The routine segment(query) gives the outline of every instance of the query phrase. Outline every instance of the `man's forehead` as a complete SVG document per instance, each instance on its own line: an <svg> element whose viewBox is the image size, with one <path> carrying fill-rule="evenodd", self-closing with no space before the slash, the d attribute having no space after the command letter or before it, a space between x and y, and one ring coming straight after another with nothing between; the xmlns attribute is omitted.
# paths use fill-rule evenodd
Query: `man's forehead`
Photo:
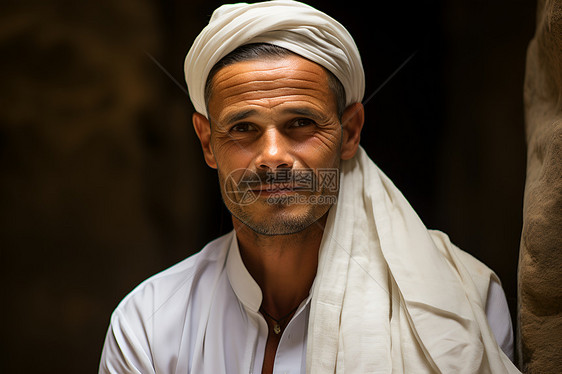
<svg viewBox="0 0 562 374"><path fill-rule="evenodd" d="M299 79L312 83L316 83L327 84L327 74L325 69L321 66L311 61L297 55L289 55L281 57L268 57L246 60L233 63L223 67L216 72L213 78L213 88L220 84L230 85L234 83L249 82L254 82L258 83L262 80L286 78Z"/></svg>
<svg viewBox="0 0 562 374"><path fill-rule="evenodd" d="M222 109L239 106L243 107L248 104L262 105L272 107L294 102L301 104L293 106L294 111L307 111L306 107L316 107L323 101L333 101L333 94L328 83L328 75L322 66L299 57L289 56L281 58L238 62L221 68L213 78L209 107L217 106Z"/></svg>

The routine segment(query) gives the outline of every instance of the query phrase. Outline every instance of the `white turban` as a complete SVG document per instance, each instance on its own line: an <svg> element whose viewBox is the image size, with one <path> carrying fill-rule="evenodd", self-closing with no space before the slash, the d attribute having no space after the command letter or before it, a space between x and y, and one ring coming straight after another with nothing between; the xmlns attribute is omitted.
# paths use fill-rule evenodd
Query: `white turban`
<svg viewBox="0 0 562 374"><path fill-rule="evenodd" d="M184 70L190 97L196 111L208 117L204 97L206 80L211 69L219 60L238 47L249 43L266 43L276 45L287 49L322 66L334 74L344 86L346 97L346 106L362 100L365 87L365 77L358 49L352 37L346 29L334 19L310 6L296 1L288 0L275 0L251 4L240 3L223 5L214 11L208 24L197 37L187 55L185 61Z"/></svg>

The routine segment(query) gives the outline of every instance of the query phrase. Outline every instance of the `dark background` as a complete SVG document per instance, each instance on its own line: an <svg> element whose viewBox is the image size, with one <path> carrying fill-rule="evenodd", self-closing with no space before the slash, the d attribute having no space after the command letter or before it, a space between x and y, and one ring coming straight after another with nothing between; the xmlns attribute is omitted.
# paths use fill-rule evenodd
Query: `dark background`
<svg viewBox="0 0 562 374"><path fill-rule="evenodd" d="M231 227L221 202L215 172L206 167L190 120L192 105L175 80L185 87L182 62L190 45L220 2L199 0L181 1L51 1L5 2L0 17L0 241L2 264L2 350L0 371L7 373L95 373L110 314L120 300L140 281L199 250L207 242ZM522 97L526 48L535 28L535 1L471 1L437 1L373 2L345 1L312 1L308 3L335 17L351 31L361 51L367 79L366 99L414 52L414 57L365 105L367 116L361 144L404 193L428 227L446 231L453 242L493 268L502 279L514 319L516 315L516 273L522 214L525 161Z"/></svg>

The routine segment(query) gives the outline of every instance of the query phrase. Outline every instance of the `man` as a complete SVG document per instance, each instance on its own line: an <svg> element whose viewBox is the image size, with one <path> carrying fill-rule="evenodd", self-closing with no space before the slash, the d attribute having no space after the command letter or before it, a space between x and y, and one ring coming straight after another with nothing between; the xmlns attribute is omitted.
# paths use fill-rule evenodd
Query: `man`
<svg viewBox="0 0 562 374"><path fill-rule="evenodd" d="M315 9L295 1L279 0L260 3L225 5L214 12L209 24L195 41L185 60L186 81L196 110L192 120L208 166L217 169L224 202L232 214L234 231L208 244L201 252L144 282L123 300L112 316L100 366L100 373L366 373L376 372L509 373L518 371L501 349L512 355L512 332L507 304L497 277L487 267L453 245L443 233L427 230L399 191L372 162L358 144L364 119L363 106L364 76L359 53L351 36L339 23Z"/></svg>

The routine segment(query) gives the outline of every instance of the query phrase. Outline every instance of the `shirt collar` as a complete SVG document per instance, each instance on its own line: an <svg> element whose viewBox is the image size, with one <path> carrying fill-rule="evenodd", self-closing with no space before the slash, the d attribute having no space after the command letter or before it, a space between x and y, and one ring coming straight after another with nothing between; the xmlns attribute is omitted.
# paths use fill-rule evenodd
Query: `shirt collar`
<svg viewBox="0 0 562 374"><path fill-rule="evenodd" d="M236 233L233 229L233 235L228 254L226 265L227 274L231 285L237 297L246 307L255 312L258 312L262 302L262 293L259 286L247 270L241 258Z"/></svg>

